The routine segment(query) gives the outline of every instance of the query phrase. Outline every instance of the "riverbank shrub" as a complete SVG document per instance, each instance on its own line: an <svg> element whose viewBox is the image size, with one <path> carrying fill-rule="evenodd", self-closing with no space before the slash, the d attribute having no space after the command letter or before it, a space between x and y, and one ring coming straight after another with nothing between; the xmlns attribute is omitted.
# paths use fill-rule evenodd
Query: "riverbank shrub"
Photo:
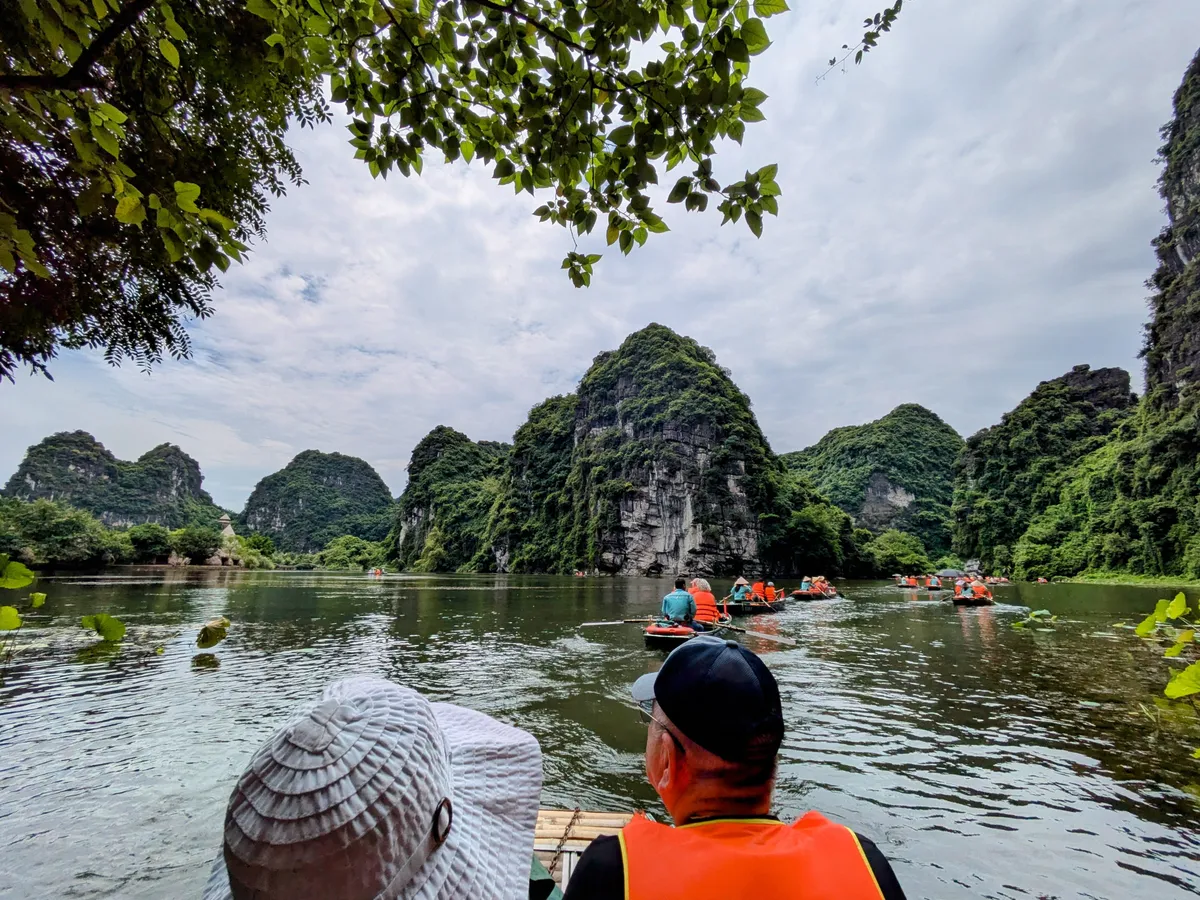
<svg viewBox="0 0 1200 900"><path fill-rule="evenodd" d="M144 563L158 563L165 562L172 551L170 530L161 525L153 523L130 527L127 532L133 549L133 561Z"/></svg>
<svg viewBox="0 0 1200 900"><path fill-rule="evenodd" d="M134 558L134 548L128 534L109 530L90 513L50 500L37 500L29 503L3 497L0 501L0 552L7 554L29 566L76 568L128 562Z"/></svg>
<svg viewBox="0 0 1200 900"><path fill-rule="evenodd" d="M223 538L220 532L214 528L190 526L171 532L171 545L176 554L187 559L194 564L201 564L216 554L222 543Z"/></svg>
<svg viewBox="0 0 1200 900"><path fill-rule="evenodd" d="M334 539L316 556L317 563L325 569L360 570L381 567L386 563L386 548L381 542L370 542L354 536L347 535Z"/></svg>
<svg viewBox="0 0 1200 900"><path fill-rule="evenodd" d="M895 574L912 574L927 573L934 570L934 565L930 560L920 539L914 535L892 529L882 533L867 545L866 550L874 560L876 574L880 576Z"/></svg>

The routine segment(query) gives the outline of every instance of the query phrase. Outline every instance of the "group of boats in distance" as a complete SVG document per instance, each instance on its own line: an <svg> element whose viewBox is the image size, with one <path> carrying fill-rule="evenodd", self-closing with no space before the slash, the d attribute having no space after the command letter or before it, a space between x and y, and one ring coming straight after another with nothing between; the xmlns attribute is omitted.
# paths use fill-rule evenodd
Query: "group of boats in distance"
<svg viewBox="0 0 1200 900"><path fill-rule="evenodd" d="M952 590L953 594L948 599L958 606L980 606L991 605L995 602L990 586L1010 584L1008 577L982 576L976 573L967 573L956 570L946 570L933 574L919 576L894 574L893 578L898 589L907 592L924 592L937 593Z"/></svg>

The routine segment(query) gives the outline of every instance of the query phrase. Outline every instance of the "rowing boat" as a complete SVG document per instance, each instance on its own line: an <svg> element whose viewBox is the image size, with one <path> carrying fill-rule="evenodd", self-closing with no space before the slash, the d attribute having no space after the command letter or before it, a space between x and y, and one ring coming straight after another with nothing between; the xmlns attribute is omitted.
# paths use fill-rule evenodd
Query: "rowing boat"
<svg viewBox="0 0 1200 900"><path fill-rule="evenodd" d="M729 622L729 618L725 618L709 630L698 631L688 625L682 625L663 620L652 622L643 627L643 632L645 643L648 648L670 650L701 634L715 634L721 631L723 626Z"/></svg>
<svg viewBox="0 0 1200 900"><path fill-rule="evenodd" d="M828 592L819 590L810 589L808 590L796 590L789 594L790 598L798 601L809 602L817 600L826 600L837 599L839 595L833 590Z"/></svg>
<svg viewBox="0 0 1200 900"><path fill-rule="evenodd" d="M994 605L995 601L992 597L966 597L959 595L952 597L952 602L957 606L983 606Z"/></svg>
<svg viewBox="0 0 1200 900"><path fill-rule="evenodd" d="M751 602L741 601L730 601L720 607L731 615L752 615L779 612L782 605L779 601L773 601L769 603L765 601L755 601Z"/></svg>
<svg viewBox="0 0 1200 900"><path fill-rule="evenodd" d="M539 809L534 842L535 855L562 889L566 888L580 857L593 840L598 837L618 834L632 817L629 813L600 812L577 810Z"/></svg>

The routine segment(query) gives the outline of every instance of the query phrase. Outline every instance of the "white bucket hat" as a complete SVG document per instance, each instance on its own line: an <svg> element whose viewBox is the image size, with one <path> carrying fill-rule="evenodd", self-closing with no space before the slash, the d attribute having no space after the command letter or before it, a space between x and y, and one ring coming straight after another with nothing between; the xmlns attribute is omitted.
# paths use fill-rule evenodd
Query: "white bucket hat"
<svg viewBox="0 0 1200 900"><path fill-rule="evenodd" d="M202 900L400 900L448 900L452 898L526 900L542 775L540 749L532 735L477 712L445 703L430 703L417 692L380 678L359 676L338 680L327 687L320 702L305 709L255 753L231 795L225 821L223 854L215 861Z"/></svg>

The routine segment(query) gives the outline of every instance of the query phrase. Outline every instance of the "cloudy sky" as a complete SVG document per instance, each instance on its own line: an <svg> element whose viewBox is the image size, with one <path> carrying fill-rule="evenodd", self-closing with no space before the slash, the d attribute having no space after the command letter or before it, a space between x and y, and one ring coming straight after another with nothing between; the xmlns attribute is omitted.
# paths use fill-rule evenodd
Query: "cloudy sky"
<svg viewBox="0 0 1200 900"><path fill-rule="evenodd" d="M669 206L671 230L625 258L607 253L589 290L574 290L558 266L570 239L529 214L541 201L496 185L480 165L427 165L423 177L375 182L353 156L340 125L293 135L309 183L275 205L268 237L215 297L217 316L192 327L195 359L165 363L148 376L133 367L112 370L94 353L66 353L51 366L56 381L23 377L1 388L6 426L0 433L0 479L15 470L26 447L53 431L85 429L126 460L166 440L198 458L216 501L239 510L257 480L309 447L368 459L398 494L411 448L429 429L444 422L477 439L509 440L531 406L552 394L570 392L595 355L652 320L710 345L750 397L772 446L780 452L808 446L830 428L875 419L903 401L925 404L965 435L993 423L1040 382L1082 362L1141 371L1137 358L1153 256L1149 243L1164 222L1154 159L1173 93L1200 41L1200 4L1189 0L912 0L893 31L862 66L815 81L833 50L861 34L861 20L883 0L792 0L794 11L769 22L774 45L754 63L752 83L768 92L767 121L749 128L743 149L731 143L719 155L719 177L777 161L781 214L756 241L745 228Z"/></svg>

